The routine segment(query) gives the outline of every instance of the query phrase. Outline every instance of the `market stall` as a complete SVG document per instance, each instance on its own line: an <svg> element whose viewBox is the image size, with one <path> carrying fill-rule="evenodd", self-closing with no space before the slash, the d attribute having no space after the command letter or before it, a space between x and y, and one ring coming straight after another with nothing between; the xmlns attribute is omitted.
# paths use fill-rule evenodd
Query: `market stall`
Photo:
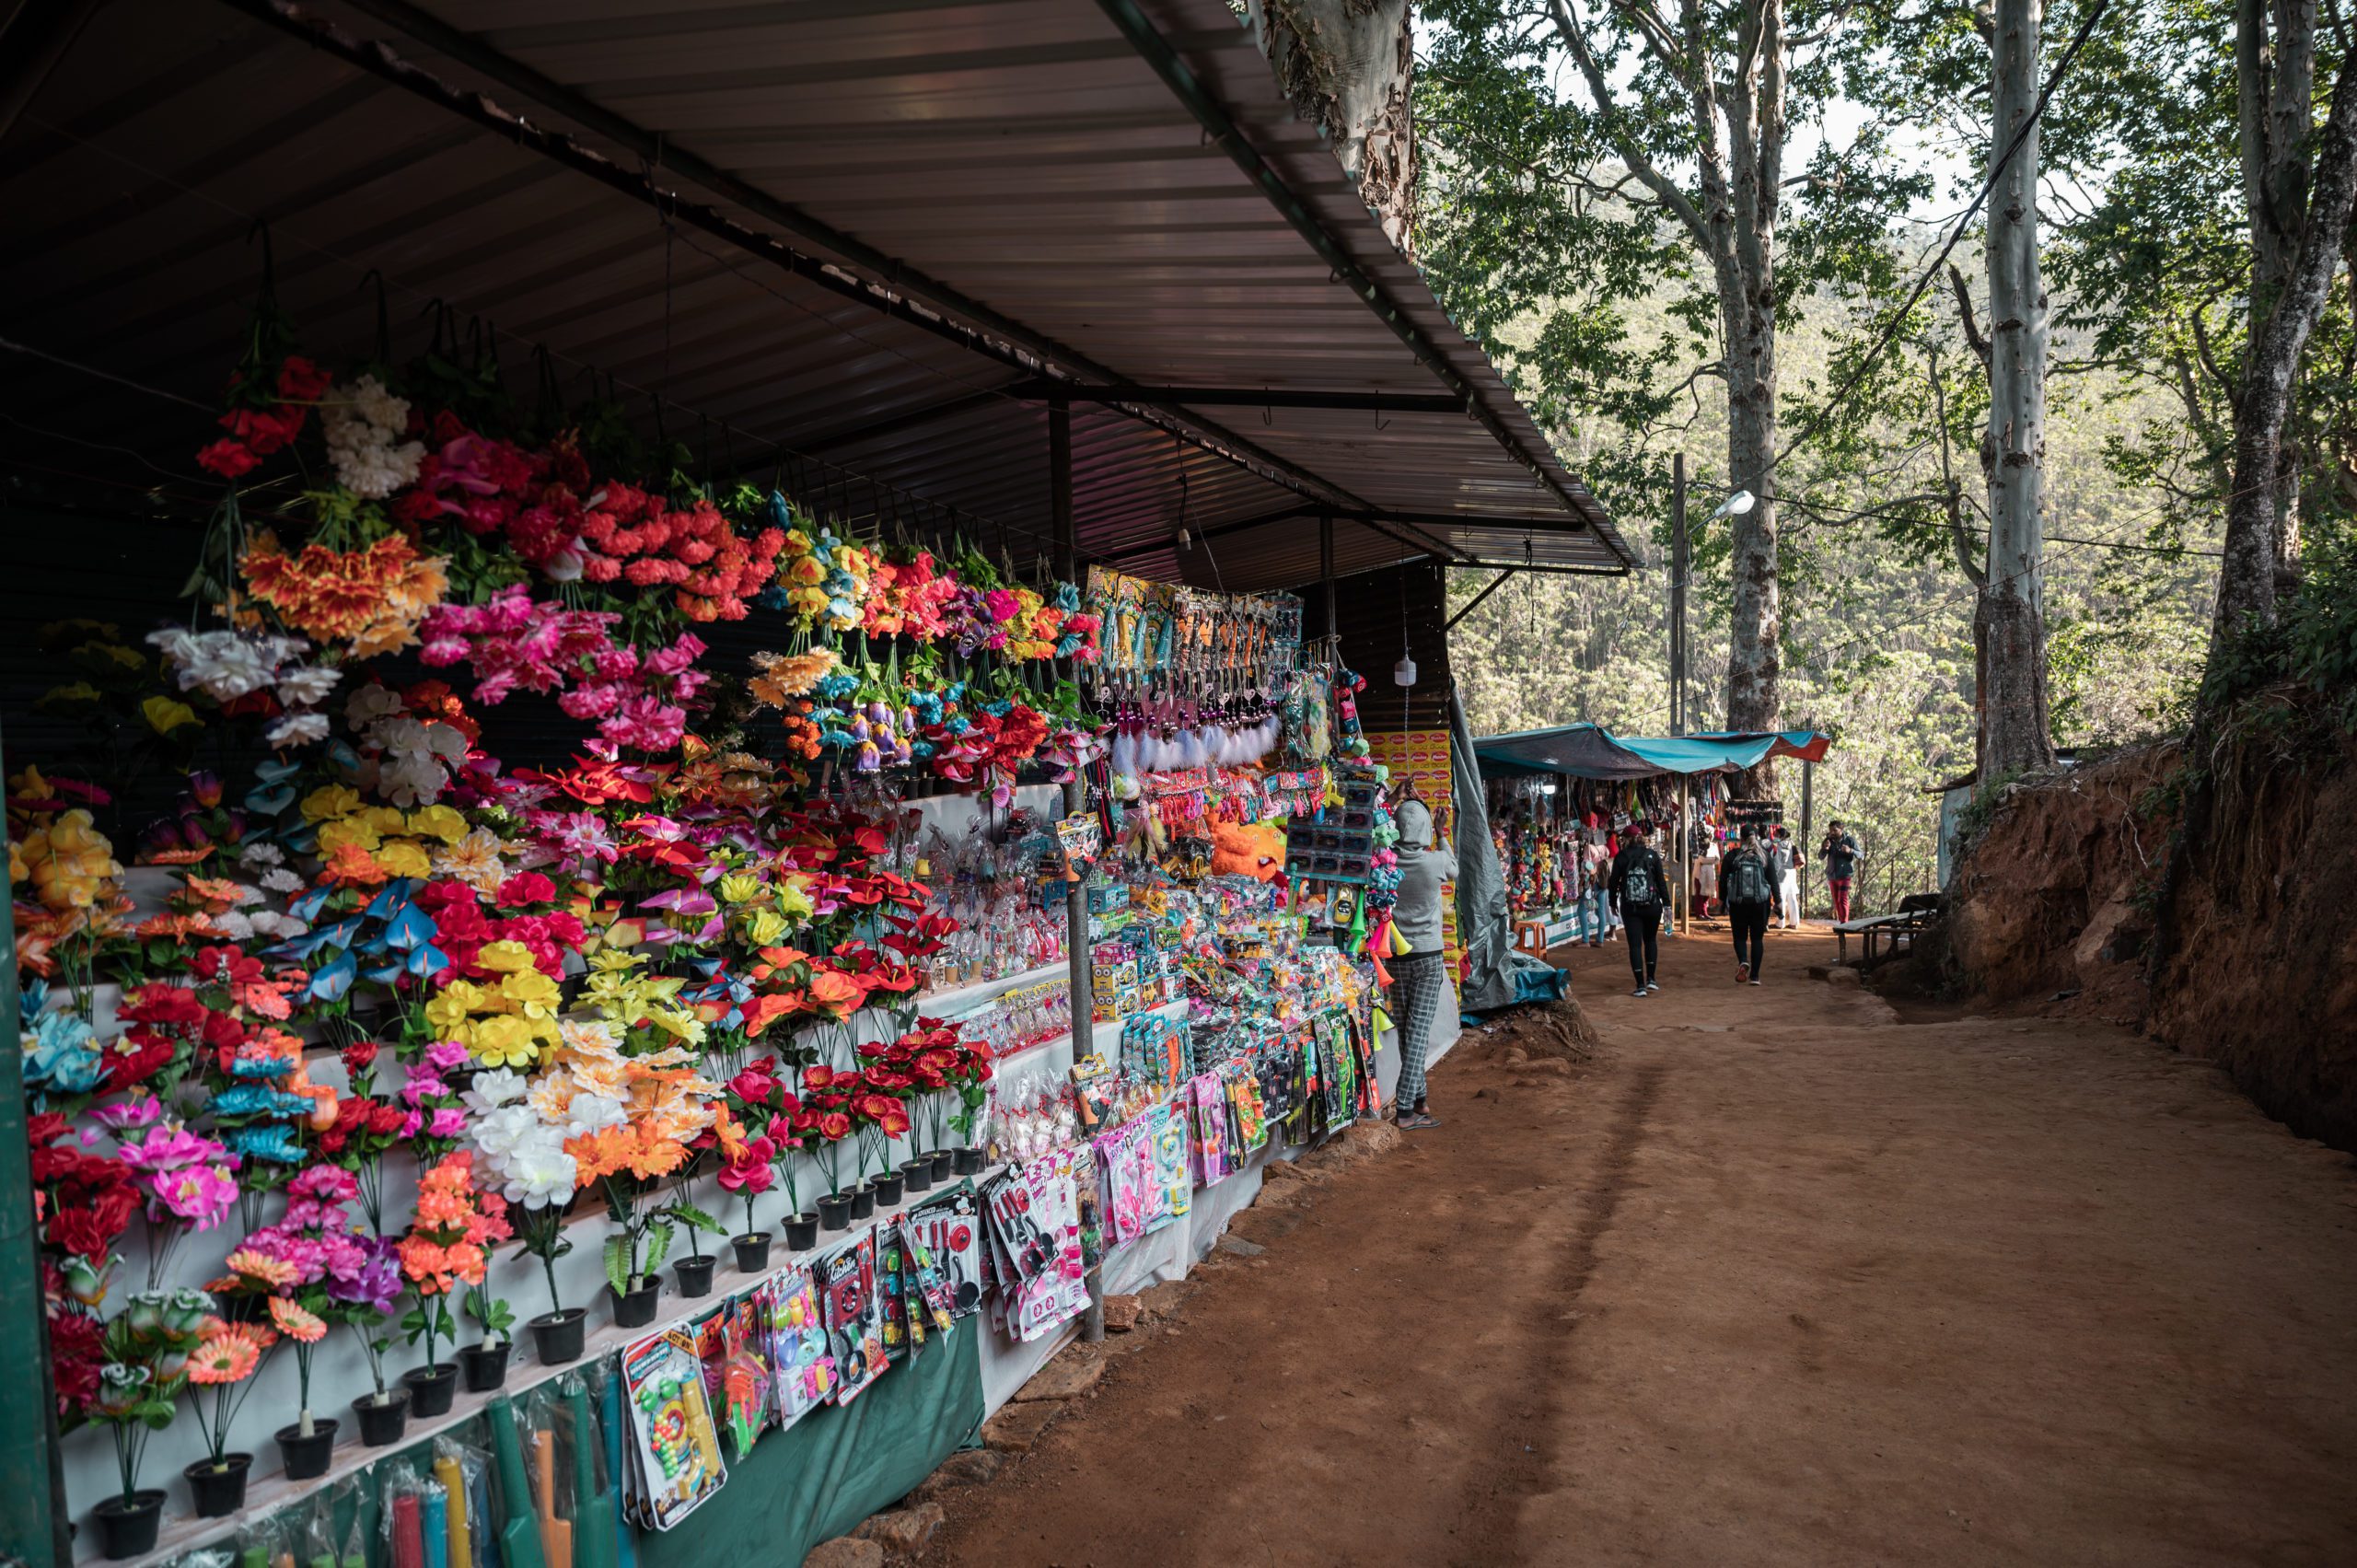
<svg viewBox="0 0 2357 1568"><path fill-rule="evenodd" d="M0 1081L0 1183L38 1207L1 1256L11 1342L48 1346L0 1400L13 1447L0 1545L37 1568L99 1558L206 1568L598 1568L752 1547L783 1559L904 1493L1117 1292L1186 1271L1279 1159L1387 1105L1383 990L1394 774L1465 784L1464 748L1438 764L1406 721L1369 726L1334 617L1306 628L1305 596L1370 570L1502 550L1566 571L1625 568L1608 524L1397 254L1223 4L1040 6L946 120L921 18L758 17L723 36L676 36L662 11L479 38L456 8L119 2L38 41L8 29L4 200L34 222L0 265L11 306L0 449L10 477L0 687L23 1051ZM1273 338L1218 263L1175 285L1167 225L1216 223L1284 288L1336 292ZM856 106L924 110L854 126L839 94L774 91L774 69L817 53L862 85ZM1219 422L1241 385L1291 392L1244 436ZM940 223L942 171L993 215L976 232ZM766 147L740 175L698 155L724 133ZM1215 130L1220 190L1171 192ZM630 90L694 66L698 91Z"/></svg>
<svg viewBox="0 0 2357 1568"><path fill-rule="evenodd" d="M1473 743L1512 916L1525 943L1539 952L1566 942L1600 939L1611 923L1601 890L1604 874L1629 824L1643 820L1667 831L1664 855L1679 868L1676 919L1696 912L1697 864L1712 859L1741 822L1774 827L1784 819L1779 799L1732 797L1734 777L1772 759L1821 761L1831 738L1808 731L1713 734L1663 738L1623 738L1596 726L1584 724L1483 738Z"/></svg>

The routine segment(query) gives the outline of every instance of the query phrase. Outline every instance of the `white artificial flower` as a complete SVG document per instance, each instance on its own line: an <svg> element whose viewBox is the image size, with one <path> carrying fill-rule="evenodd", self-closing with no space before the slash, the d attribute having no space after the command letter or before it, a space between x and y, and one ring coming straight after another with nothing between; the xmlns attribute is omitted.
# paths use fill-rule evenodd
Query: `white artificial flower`
<svg viewBox="0 0 2357 1568"><path fill-rule="evenodd" d="M276 844L265 840L254 840L241 846L238 855L241 864L249 867L259 866L283 866L284 859L284 852Z"/></svg>
<svg viewBox="0 0 2357 1568"><path fill-rule="evenodd" d="M461 1101L480 1116L487 1116L523 1095L528 1086L522 1075L503 1066L478 1074L470 1087L460 1093Z"/></svg>
<svg viewBox="0 0 2357 1568"><path fill-rule="evenodd" d="M219 702L227 703L271 685L280 660L273 656L278 639L250 640L227 630L200 633L175 627L151 633L146 642L157 647L174 669L181 691L201 690Z"/></svg>
<svg viewBox="0 0 2357 1568"><path fill-rule="evenodd" d="M348 725L355 731L364 731L377 721L395 715L402 711L402 702L398 694L383 685L373 681L354 690L345 702L345 714Z"/></svg>
<svg viewBox="0 0 2357 1568"><path fill-rule="evenodd" d="M273 892L289 894L301 890L306 885L305 878L281 865L273 868L263 874L260 879L261 887Z"/></svg>
<svg viewBox="0 0 2357 1568"><path fill-rule="evenodd" d="M306 934L309 928L307 923L293 916L266 911L254 911L244 917L256 934L279 939L289 938Z"/></svg>
<svg viewBox="0 0 2357 1568"><path fill-rule="evenodd" d="M505 1168L503 1193L510 1202L539 1207L569 1202L577 1184L577 1167L574 1157L563 1148L562 1143L552 1136L545 1140L537 1140L518 1148Z"/></svg>
<svg viewBox="0 0 2357 1568"><path fill-rule="evenodd" d="M629 1121L629 1113L622 1102L612 1098L584 1091L575 1094L567 1109L567 1122L563 1130L567 1137L587 1136L607 1128L623 1125Z"/></svg>
<svg viewBox="0 0 2357 1568"><path fill-rule="evenodd" d="M273 750L326 740L329 733L329 722L325 715L315 712L287 714L267 728L263 739Z"/></svg>
<svg viewBox="0 0 2357 1568"><path fill-rule="evenodd" d="M278 679L276 689L280 700L289 707L309 707L324 700L342 678L342 670L323 666L302 666L284 671Z"/></svg>
<svg viewBox="0 0 2357 1568"><path fill-rule="evenodd" d="M405 429L411 405L384 387L374 376L365 376L337 389L321 408L321 423L331 459L342 486L362 499L381 499L416 480L424 454L422 442L397 440Z"/></svg>
<svg viewBox="0 0 2357 1568"><path fill-rule="evenodd" d="M254 926L247 915L236 910L232 910L209 916L210 932L232 943L243 943L251 939L256 935Z"/></svg>

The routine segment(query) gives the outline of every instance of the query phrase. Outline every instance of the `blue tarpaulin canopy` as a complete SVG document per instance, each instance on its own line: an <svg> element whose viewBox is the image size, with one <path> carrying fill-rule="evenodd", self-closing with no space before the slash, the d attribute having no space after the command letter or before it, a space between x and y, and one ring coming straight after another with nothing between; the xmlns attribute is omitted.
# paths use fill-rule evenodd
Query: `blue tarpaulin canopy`
<svg viewBox="0 0 2357 1568"><path fill-rule="evenodd" d="M1474 743L1474 753L1484 773L1550 772L1591 779L1629 780L1669 774L1740 772L1775 756L1821 761L1831 738L1810 731L1717 733L1677 738L1619 738L1598 726L1583 724L1478 738Z"/></svg>

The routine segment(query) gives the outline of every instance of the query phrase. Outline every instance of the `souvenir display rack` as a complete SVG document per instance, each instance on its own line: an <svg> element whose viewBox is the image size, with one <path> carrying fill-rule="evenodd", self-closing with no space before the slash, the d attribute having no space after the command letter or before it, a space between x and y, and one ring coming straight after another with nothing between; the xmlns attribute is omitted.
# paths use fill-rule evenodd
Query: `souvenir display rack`
<svg viewBox="0 0 2357 1568"><path fill-rule="evenodd" d="M1016 1342L1052 1333L1086 1307L1093 1264L1186 1214L1192 1191L1380 1109L1371 1000L1388 946L1396 831L1353 704L1359 679L1300 644L1298 599L1219 595L1093 570L1085 584L1026 575L972 546L844 537L779 491L657 482L600 416L531 433L433 400L423 370L315 365L265 306L198 464L224 482L218 509L193 530L185 610L160 629L64 620L45 633L69 674L49 699L91 742L15 761L6 794L28 1102L51 1350L82 1555L213 1564L218 1545L359 1565L332 1521L261 1517L324 1482L362 1484L392 1524L359 1552L395 1568L609 1568L617 1531L680 1526L761 1432L847 1401L973 1312ZM551 699L575 730L569 761L502 765L502 710L521 692ZM488 1483L442 1477L379 1460L471 1423L491 1446ZM928 1240L942 1204L975 1206L952 1257ZM1067 784L1080 809L1041 810L1037 779ZM178 795L147 810L148 780L170 774ZM259 1411L297 1415L264 1445Z"/></svg>

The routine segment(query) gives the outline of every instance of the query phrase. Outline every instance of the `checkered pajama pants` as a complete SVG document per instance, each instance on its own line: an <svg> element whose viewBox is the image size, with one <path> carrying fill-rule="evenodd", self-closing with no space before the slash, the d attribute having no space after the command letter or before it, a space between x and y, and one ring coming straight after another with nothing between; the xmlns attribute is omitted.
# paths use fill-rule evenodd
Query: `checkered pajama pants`
<svg viewBox="0 0 2357 1568"><path fill-rule="evenodd" d="M1389 960L1388 967L1393 979L1392 1013L1399 1030L1401 1062L1394 1097L1396 1109L1414 1108L1425 1098L1425 1074L1432 1030L1446 991L1443 952L1405 955Z"/></svg>

